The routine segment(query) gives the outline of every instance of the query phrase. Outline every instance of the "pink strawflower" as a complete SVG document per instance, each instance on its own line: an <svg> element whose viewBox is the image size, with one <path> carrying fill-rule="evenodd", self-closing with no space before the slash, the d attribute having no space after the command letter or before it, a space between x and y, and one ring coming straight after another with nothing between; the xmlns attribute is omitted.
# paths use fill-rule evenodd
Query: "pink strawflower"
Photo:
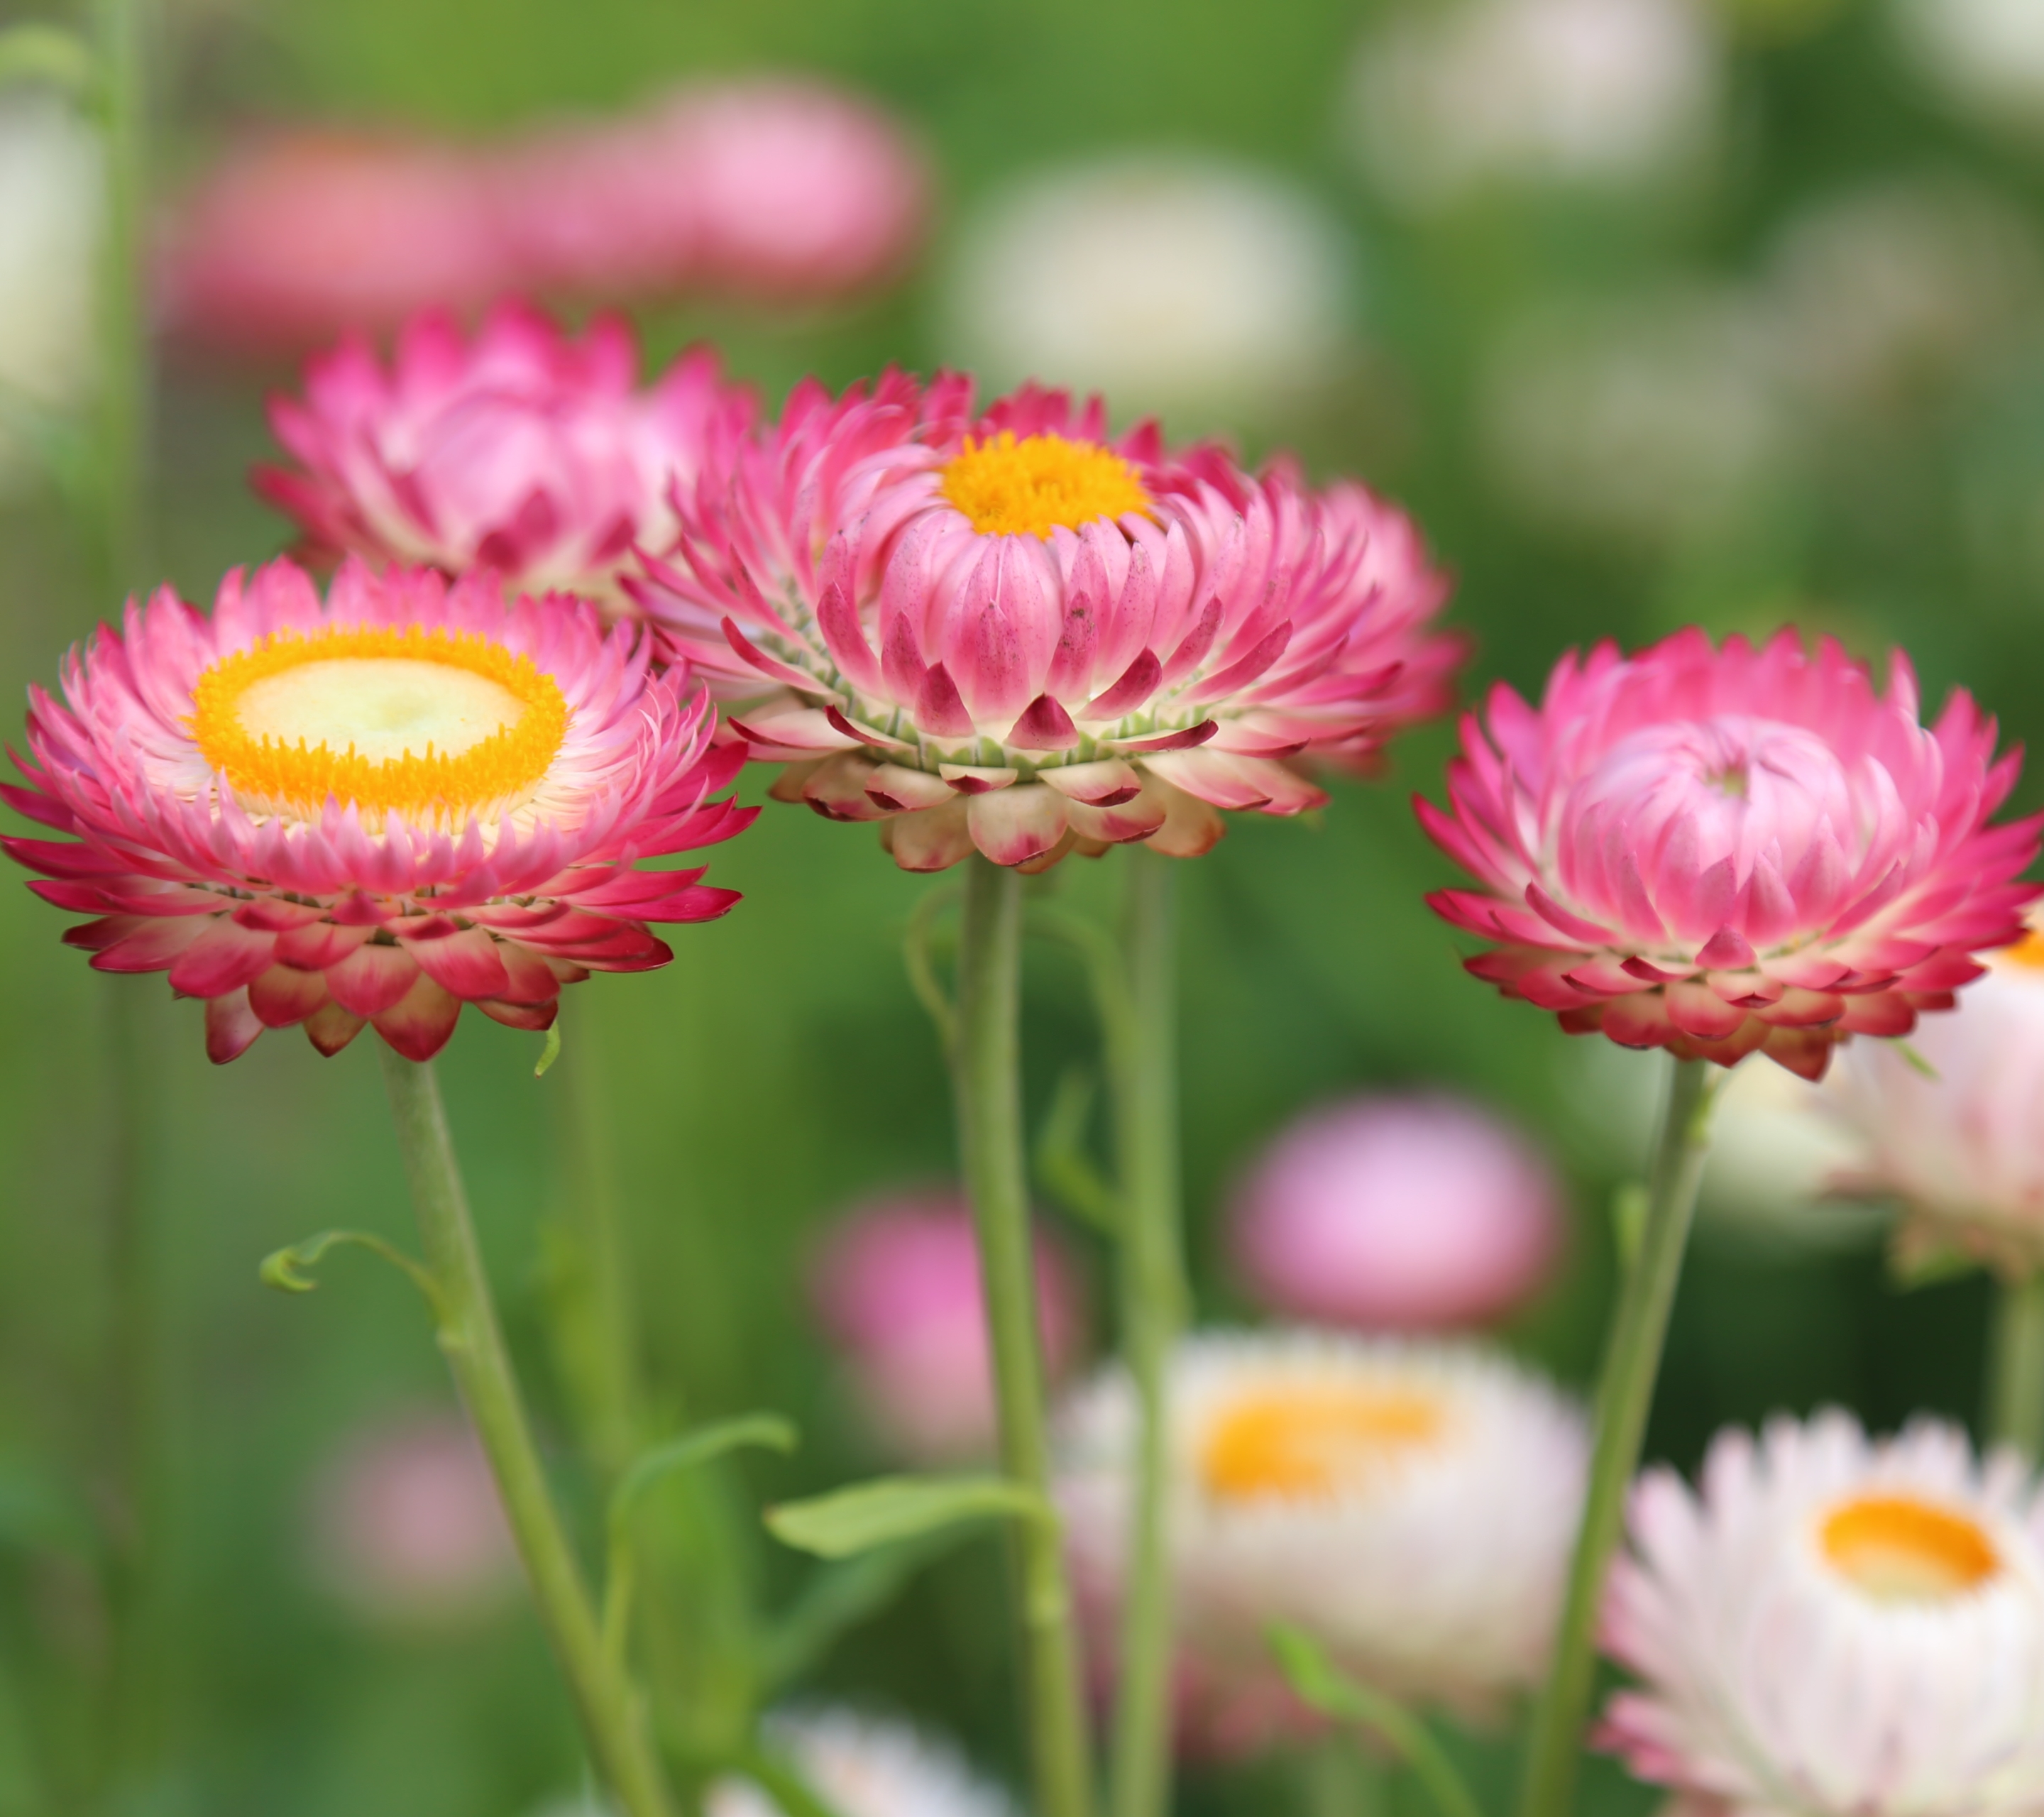
<svg viewBox="0 0 2044 1817"><path fill-rule="evenodd" d="M170 326L232 352L307 345L348 328L387 326L429 305L471 309L520 280L490 211L490 192L474 157L459 148L424 139L318 130L265 133L236 144L184 200L167 224L156 275L160 306Z"/></svg>
<svg viewBox="0 0 2044 1817"><path fill-rule="evenodd" d="M314 1569L336 1593L371 1615L390 1619L449 1619L482 1610L504 1599L517 1584L519 1563L486 1458L467 1423L450 1412L420 1412L373 1421L348 1435L325 1461L313 1481L309 1511Z"/></svg>
<svg viewBox="0 0 2044 1817"><path fill-rule="evenodd" d="M969 1208L956 1193L937 1192L875 1200L851 1210L831 1232L813 1277L819 1315L848 1367L858 1398L876 1432L901 1458L921 1464L951 1462L990 1455L996 1440L997 1418L977 1243ZM1055 1385L1075 1362L1081 1332L1081 1291L1072 1262L1040 1229L1034 1236L1037 1301L1046 1371Z"/></svg>
<svg viewBox="0 0 2044 1817"><path fill-rule="evenodd" d="M976 413L970 379L947 375L927 385L896 372L834 399L813 382L797 388L778 424L732 446L729 473L699 488L680 547L633 590L678 648L709 671L778 692L730 722L762 759L792 763L774 791L839 820L874 820L903 869L942 870L977 849L997 862L1039 869L1066 853L1141 839L1174 856L1203 853L1221 834L1220 808L1292 815L1324 801L1297 763L1366 764L1396 729L1444 709L1462 643L1431 628L1447 590L1407 517L1351 482L1314 491L1285 463L1252 478L1214 444L1167 450L1154 424L1110 438L1103 405L1029 386Z"/></svg>
<svg viewBox="0 0 2044 1817"><path fill-rule="evenodd" d="M1545 1157L1519 1133L1473 1103L1443 1094L1363 1095L1312 1112L1292 1124L1266 1149L1237 1193L1232 1212L1232 1247L1243 1273L1264 1305L1286 1316L1365 1329L1423 1331L1481 1323L1512 1310L1544 1284L1559 1251L1564 1223L1559 1185Z"/></svg>
<svg viewBox="0 0 2044 1817"><path fill-rule="evenodd" d="M3 791L19 812L71 839L7 838L0 845L40 878L29 887L63 909L98 916L65 935L106 972L167 971L176 993L206 1000L208 1054L230 1061L267 1028L301 1024L321 1052L337 1052L369 1021L399 1054L423 1061L446 1043L465 1003L515 1028L551 1027L560 988L594 971L651 970L672 957L647 924L712 919L737 898L698 883L701 870L640 870L636 861L713 843L747 825L754 812L707 798L735 773L737 754L710 747L711 711L682 672L653 674L644 639L628 626L607 632L590 605L554 594L506 605L493 580L344 564L324 601L302 570L280 559L248 578L230 573L208 618L163 590L66 658L61 701L33 689L23 786Z"/></svg>
<svg viewBox="0 0 2044 1817"><path fill-rule="evenodd" d="M636 542L664 547L678 532L670 494L694 482L717 424L750 420L750 395L721 379L713 353L691 351L642 390L634 336L620 319L600 317L577 339L530 305L514 300L495 306L470 340L443 310L425 311L405 325L387 370L363 336L352 336L307 364L303 398L273 398L269 414L276 436L300 468L259 467L257 490L301 524L314 551L432 565L452 574L484 565L517 590L557 588L621 605L615 576Z"/></svg>
<svg viewBox="0 0 2044 1817"><path fill-rule="evenodd" d="M853 95L810 80L769 79L683 89L635 113L600 124L553 129L505 149L493 166L498 219L526 282L603 296L690 290L795 301L836 296L893 275L920 240L928 213L930 184L923 159L892 118Z"/></svg>
<svg viewBox="0 0 2044 1817"><path fill-rule="evenodd" d="M1463 724L1463 756L1449 766L1451 814L1416 801L1421 822L1438 844L1485 887L1437 892L1429 902L1449 922L1497 944L1465 962L1504 993L1558 1012L1564 1028L1728 1065L1758 1050L1809 1078L1822 1076L1835 1046L1854 1033L1899 1036L1981 970L1972 954L2014 940L2035 888L2019 880L2038 848L2039 817L1988 825L2017 778L2019 753L1995 758L1996 724L1956 690L1934 728L1920 724L1914 670L1897 651L1885 698L1866 668L1827 639L1811 655L1791 629L1758 648L1735 636L1718 648L1693 628L1629 659L1609 643L1559 663L1537 709L1501 684Z"/></svg>

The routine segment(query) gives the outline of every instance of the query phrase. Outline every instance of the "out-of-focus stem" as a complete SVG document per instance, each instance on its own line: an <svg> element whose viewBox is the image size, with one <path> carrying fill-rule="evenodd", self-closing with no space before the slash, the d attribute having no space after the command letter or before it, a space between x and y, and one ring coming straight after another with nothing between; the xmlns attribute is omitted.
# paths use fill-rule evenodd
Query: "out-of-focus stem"
<svg viewBox="0 0 2044 1817"><path fill-rule="evenodd" d="M96 298L98 359L93 489L101 520L94 540L102 594L98 609L111 613L121 593L148 582L148 445L152 416L153 378L142 275L149 174L148 66L152 9L149 0L94 0L94 37L106 163L106 218Z"/></svg>
<svg viewBox="0 0 2044 1817"><path fill-rule="evenodd" d="M432 1067L404 1059L378 1043L409 1185L421 1231L425 1263L439 1287L442 1322L439 1340L492 1468L541 1619L576 1707L596 1769L628 1817L671 1817L672 1807L660 1767L626 1676L605 1654L590 1597L547 1483L501 1335Z"/></svg>
<svg viewBox="0 0 2044 1817"><path fill-rule="evenodd" d="M1167 1388L1171 1355L1185 1327L1189 1301L1182 1255L1178 1101L1177 985L1173 862L1138 844L1128 848L1124 949L1126 990L1118 1015L1104 1011L1113 1099L1121 1217L1119 1289L1123 1349L1140 1405L1140 1432L1127 1546L1126 1592L1121 1612L1111 1782L1114 1817L1161 1817L1169 1803L1171 1753L1170 1689L1173 1602L1167 1525L1170 1423Z"/></svg>
<svg viewBox="0 0 2044 1817"><path fill-rule="evenodd" d="M2035 1272L2020 1280L2000 1284L1992 1335L1988 1423L1992 1439L2017 1447L2033 1466L2044 1458L2044 1272Z"/></svg>
<svg viewBox="0 0 2044 1817"><path fill-rule="evenodd" d="M1021 918L1020 878L978 855L967 861L951 1058L962 1167L976 1223L994 1365L1003 1466L1009 1475L1047 1498L1051 1492L1049 1447L1022 1134L1019 1026ZM1093 1804L1091 1773L1073 1615L1060 1539L1054 1523L1016 1523L1029 1722L1038 1811L1043 1817L1088 1817Z"/></svg>
<svg viewBox="0 0 2044 1817"><path fill-rule="evenodd" d="M1637 1466L1706 1152L1712 1089L1707 1061L1674 1062L1649 1181L1646 1216L1613 1313L1596 1403L1594 1442L1585 1505L1549 1673L1538 1698L1520 1786L1520 1817L1567 1817L1572 1804L1595 1670L1594 1626L1609 1561L1619 1540L1627 1491Z"/></svg>

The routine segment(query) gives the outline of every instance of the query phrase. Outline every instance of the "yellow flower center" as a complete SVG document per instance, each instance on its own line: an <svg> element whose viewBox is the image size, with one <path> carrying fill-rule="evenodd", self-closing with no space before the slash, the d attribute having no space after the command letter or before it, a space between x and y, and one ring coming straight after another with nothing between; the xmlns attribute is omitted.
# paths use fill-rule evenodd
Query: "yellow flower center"
<svg viewBox="0 0 2044 1817"><path fill-rule="evenodd" d="M196 682L190 726L200 753L248 801L267 809L317 813L328 797L378 813L397 811L414 819L465 814L506 805L540 780L560 747L570 712L558 684L525 658L474 633L361 626L324 630L310 637L283 632L212 665Z"/></svg>
<svg viewBox="0 0 2044 1817"><path fill-rule="evenodd" d="M1905 1496L1872 1496L1846 1502L1826 1517L1820 1532L1820 1548L1830 1565L1867 1596L1882 1603L1940 1602L1975 1588L1998 1573L2001 1563L1992 1540L1975 1522L1961 1514Z"/></svg>
<svg viewBox="0 0 2044 1817"><path fill-rule="evenodd" d="M1047 433L1018 439L1008 430L985 440L967 440L962 452L941 467L943 494L982 534L1032 535L1044 538L1058 525L1075 529L1093 519L1147 513L1151 502L1133 464L1108 448Z"/></svg>
<svg viewBox="0 0 2044 1817"><path fill-rule="evenodd" d="M1989 956L1997 962L2013 964L2032 970L2044 970L2044 933L2033 928L2027 932L2019 941Z"/></svg>
<svg viewBox="0 0 2044 1817"><path fill-rule="evenodd" d="M1315 1385L1270 1388L1240 1398L1215 1419L1204 1446L1201 1467L1208 1494L1223 1501L1326 1497L1344 1488L1366 1485L1439 1437L1446 1421L1439 1401L1414 1389L1393 1386Z"/></svg>

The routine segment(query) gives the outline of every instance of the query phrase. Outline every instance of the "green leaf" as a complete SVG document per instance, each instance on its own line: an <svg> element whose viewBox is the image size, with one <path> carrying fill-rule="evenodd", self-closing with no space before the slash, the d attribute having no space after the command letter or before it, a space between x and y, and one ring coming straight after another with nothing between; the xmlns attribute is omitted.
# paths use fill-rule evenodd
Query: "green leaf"
<svg viewBox="0 0 2044 1817"><path fill-rule="evenodd" d="M1095 1094L1092 1078L1084 1068L1074 1066L1063 1074L1035 1146L1035 1159L1037 1174L1046 1188L1075 1216L1109 1236L1118 1236L1124 1222L1118 1195L1085 1151L1084 1137Z"/></svg>
<svg viewBox="0 0 2044 1817"><path fill-rule="evenodd" d="M763 1518L770 1532L790 1546L828 1558L844 1558L963 1523L1005 1515L1055 1523L1055 1513L1042 1496L1019 1483L996 1475L943 1477L893 1477L851 1486L826 1495L770 1508Z"/></svg>
<svg viewBox="0 0 2044 1817"><path fill-rule="evenodd" d="M625 1518L635 1501L659 1479L675 1472L696 1467L733 1450L745 1448L767 1449L786 1454L797 1447L800 1435L793 1423L778 1414L756 1412L712 1423L691 1430L640 1455L624 1473L611 1499L611 1518L614 1524Z"/></svg>
<svg viewBox="0 0 2044 1817"><path fill-rule="evenodd" d="M777 1690L799 1677L822 1660L842 1636L890 1606L916 1573L951 1550L966 1536L969 1528L956 1524L828 1565L815 1571L797 1602L773 1624L764 1640L761 1670L769 1685Z"/></svg>
<svg viewBox="0 0 2044 1817"><path fill-rule="evenodd" d="M94 55L86 43L75 33L40 22L29 22L0 32L0 86L36 81L79 97L90 93L96 83L96 71Z"/></svg>
<svg viewBox="0 0 2044 1817"><path fill-rule="evenodd" d="M352 1230L329 1230L268 1255L259 1265L259 1277L263 1284L276 1290L290 1293L311 1293L319 1284L302 1270L317 1266L328 1251L340 1247L359 1247L378 1256L405 1274L425 1297L438 1327L446 1324L444 1304L437 1281L425 1266L375 1233Z"/></svg>
<svg viewBox="0 0 2044 1817"><path fill-rule="evenodd" d="M1934 1082L1940 1081L1940 1075L1933 1064L1911 1043L1900 1038L1892 1038L1888 1045L1900 1055L1911 1069L1927 1079Z"/></svg>
<svg viewBox="0 0 2044 1817"><path fill-rule="evenodd" d="M542 1078L556 1061L561 1051L562 1040L559 1024L557 1020L548 1028L541 1054L534 1068L534 1078Z"/></svg>
<svg viewBox="0 0 2044 1817"><path fill-rule="evenodd" d="M1339 1721L1359 1725L1373 1731L1412 1768L1425 1788L1441 1817L1484 1817L1479 1804L1427 1726L1396 1702L1350 1678L1334 1667L1311 1636L1295 1627L1278 1623L1267 1631L1269 1643L1292 1689L1310 1707Z"/></svg>

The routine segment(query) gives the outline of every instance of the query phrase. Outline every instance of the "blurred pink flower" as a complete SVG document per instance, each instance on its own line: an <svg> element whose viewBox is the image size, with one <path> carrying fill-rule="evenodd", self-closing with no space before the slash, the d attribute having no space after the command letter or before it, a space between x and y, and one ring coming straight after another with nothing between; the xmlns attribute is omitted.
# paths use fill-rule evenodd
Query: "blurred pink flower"
<svg viewBox="0 0 2044 1817"><path fill-rule="evenodd" d="M730 469L699 486L681 546L631 589L676 647L705 673L774 693L731 724L762 760L789 763L774 792L836 820L882 822L882 842L904 870L941 870L973 854L1030 870L1136 840L1170 856L1198 856L1222 836L1222 809L1295 816L1327 798L1301 770L1312 763L1367 768L1395 732L1445 709L1465 646L1435 624L1449 590L1408 517L1352 481L1314 490L1288 460L1251 475L1216 444L1168 448L1154 422L1110 436L1105 403L1028 386L979 410L969 377L889 373L835 398L813 382L797 386L778 423L731 445Z"/></svg>
<svg viewBox="0 0 2044 1817"><path fill-rule="evenodd" d="M366 1424L338 1444L314 1477L309 1508L315 1571L336 1593L369 1614L395 1619L442 1619L478 1611L502 1599L514 1586L519 1564L486 1459L466 1423L453 1413L428 1411L390 1417Z"/></svg>
<svg viewBox="0 0 2044 1817"><path fill-rule="evenodd" d="M2036 887L2019 879L2038 850L2040 816L1989 826L2018 777L2019 752L1995 758L1996 723L1957 690L1933 728L1921 724L1914 670L1898 651L1885 698L1866 668L1827 639L1811 655L1792 628L1758 648L1735 636L1718 648L1693 628L1630 658L1610 643L1562 659L1537 709L1501 683L1463 724L1463 755L1449 766L1450 812L1416 801L1422 825L1484 888L1439 890L1427 900L1447 920L1495 944L1465 964L1505 994L1558 1012L1564 1028L1727 1065L1757 1050L1808 1078L1823 1075L1835 1046L1854 1033L1900 1035L1981 970L1972 954L2014 940Z"/></svg>
<svg viewBox="0 0 2044 1817"><path fill-rule="evenodd" d="M491 216L487 186L474 157L459 147L421 138L317 131L273 132L248 137L231 150L175 211L166 230L157 271L159 306L171 328L232 352L304 346L348 328L388 326L425 305L471 310L520 280Z"/></svg>
<svg viewBox="0 0 2044 1817"><path fill-rule="evenodd" d="M506 149L491 171L497 217L526 282L602 296L686 290L797 301L836 295L893 276L920 242L928 217L930 186L925 163L895 122L871 104L816 82L772 79L683 89L633 114L604 123L554 129Z"/></svg>
<svg viewBox="0 0 2044 1817"><path fill-rule="evenodd" d="M625 603L615 576L635 543L664 547L679 531L670 493L694 482L719 421L750 420L750 394L721 379L714 354L700 349L683 356L648 387L639 386L637 347L630 328L614 317L600 317L576 338L532 306L513 300L496 305L469 340L444 310L425 311L406 323L387 369L359 335L307 363L303 398L273 397L269 415L278 440L302 466L258 467L256 489L301 524L314 552L432 565L451 574L486 565L517 589L571 590L611 609Z"/></svg>
<svg viewBox="0 0 2044 1817"><path fill-rule="evenodd" d="M1559 1186L1544 1156L1520 1135L1477 1105L1450 1096L1416 1093L1360 1097L1311 1112L1281 1132L1254 1166L1235 1199L1232 1236L1235 1256L1254 1293L1269 1308L1289 1316L1368 1329L1425 1331L1478 1323L1510 1311L1546 1280L1560 1248L1563 1227Z"/></svg>
<svg viewBox="0 0 2044 1817"><path fill-rule="evenodd" d="M878 1435L904 1458L921 1464L952 1462L987 1455L995 1445L996 1415L976 1241L970 1214L961 1195L939 1191L877 1199L853 1209L830 1231L812 1279L818 1313L851 1373L855 1393ZM1047 1373L1055 1385L1076 1360L1082 1324L1082 1292L1070 1259L1040 1228L1035 1236L1036 1285Z"/></svg>

